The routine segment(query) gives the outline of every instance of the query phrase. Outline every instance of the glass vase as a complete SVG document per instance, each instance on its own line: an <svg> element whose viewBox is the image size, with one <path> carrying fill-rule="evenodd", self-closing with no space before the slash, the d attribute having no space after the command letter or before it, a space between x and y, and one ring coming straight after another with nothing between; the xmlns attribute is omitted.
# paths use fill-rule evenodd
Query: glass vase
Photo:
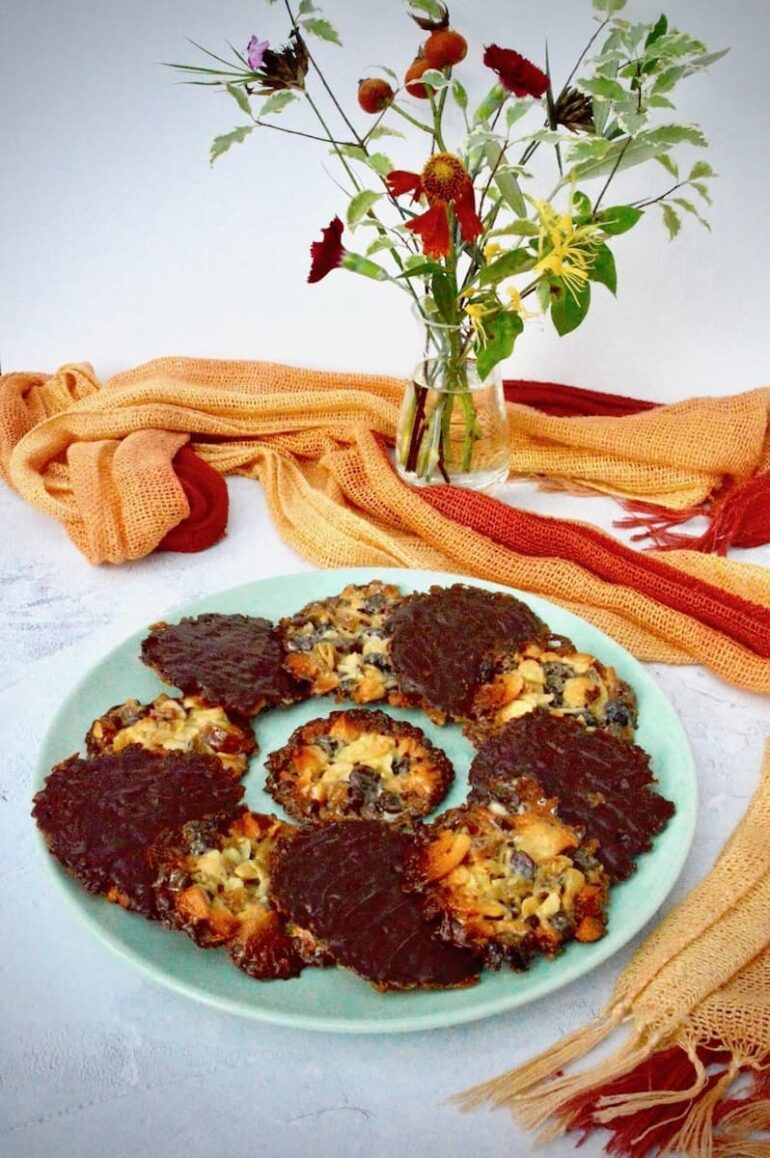
<svg viewBox="0 0 770 1158"><path fill-rule="evenodd" d="M471 333L463 326L423 321L423 353L406 385L398 422L395 453L395 466L398 474L407 483L418 486L447 483L475 490L487 490L507 477L510 457L510 441L508 419L499 371L495 367L482 379L472 354Z"/></svg>

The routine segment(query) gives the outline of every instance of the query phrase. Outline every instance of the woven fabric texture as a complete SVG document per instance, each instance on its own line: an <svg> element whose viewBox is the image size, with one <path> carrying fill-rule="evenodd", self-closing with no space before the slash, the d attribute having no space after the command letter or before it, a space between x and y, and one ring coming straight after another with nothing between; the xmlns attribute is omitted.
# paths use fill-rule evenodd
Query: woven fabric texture
<svg viewBox="0 0 770 1158"><path fill-rule="evenodd" d="M94 563L118 563L148 554L190 513L188 497L174 467L174 457L185 443L222 475L239 474L261 480L278 533L316 566L398 566L449 570L500 582L551 598L598 625L644 660L704 663L726 679L757 691L770 691L769 629L770 577L766 569L678 551L640 556L595 530L592 539L575 523L531 517L525 522L502 504L493 502L493 520L477 514L476 497L449 487L417 491L397 480L384 449L395 428L403 383L394 378L304 370L274 363L165 358L148 363L99 383L89 365L67 365L53 375L12 373L0 379L0 472L25 499L60 522L78 548ZM682 506L698 502L731 479L744 478L768 466L768 389L732 397L699 399L615 417L556 417L511 403L513 471L530 476L554 474L576 484ZM599 556L613 562L610 569L598 568ZM443 509L437 492L451 492Z"/></svg>

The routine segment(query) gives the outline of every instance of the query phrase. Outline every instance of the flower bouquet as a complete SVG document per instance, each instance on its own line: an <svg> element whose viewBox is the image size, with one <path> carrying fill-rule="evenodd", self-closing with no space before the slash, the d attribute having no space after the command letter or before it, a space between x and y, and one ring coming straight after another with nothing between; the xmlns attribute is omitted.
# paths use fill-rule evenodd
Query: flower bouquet
<svg viewBox="0 0 770 1158"><path fill-rule="evenodd" d="M707 141L698 126L673 122L673 93L681 81L720 59L697 39L670 26L664 14L651 24L631 22L620 15L627 0L592 0L594 27L566 78L554 79L546 51L542 66L495 42L473 50L441 0L407 0L407 14L420 31L419 47L405 47L404 62L397 71L384 65L359 81L353 110L335 92L310 43L341 44L339 33L310 0L283 1L289 24L288 41L279 49L253 35L243 51L231 47L231 59L205 50L207 65L172 64L189 82L223 88L237 104L246 121L212 142L211 162L258 130L298 133L328 147L339 163L346 204L311 245L310 283L339 268L392 285L407 296L423 331L422 356L407 384L395 444L395 463L401 477L418 485L444 481L485 489L508 474L509 435L499 370L530 317L548 315L558 335L570 333L586 319L594 284L617 292L614 240L657 209L672 238L688 215L703 224L713 170L702 158L682 169L678 157L681 147L705 148ZM646 194L614 204L609 194L618 173L643 164L657 176ZM399 168L381 148L385 137L396 143L409 132L425 145L420 171ZM462 79L475 54L489 76L480 99L472 99ZM316 122L316 133L286 126L284 115L296 101L304 101ZM365 240L353 249L345 238L345 229Z"/></svg>

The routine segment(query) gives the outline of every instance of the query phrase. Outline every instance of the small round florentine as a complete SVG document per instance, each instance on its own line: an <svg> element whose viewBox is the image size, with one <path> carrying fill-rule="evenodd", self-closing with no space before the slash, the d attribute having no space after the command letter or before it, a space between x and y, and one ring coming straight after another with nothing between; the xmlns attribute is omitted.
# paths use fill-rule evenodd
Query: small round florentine
<svg viewBox="0 0 770 1158"><path fill-rule="evenodd" d="M373 710L351 710L331 713L328 718L310 721L296 730L285 747L269 755L267 791L294 819L309 820L381 819L396 824L410 823L432 811L444 798L453 779L453 767L444 753L429 742L420 728Z"/></svg>
<svg viewBox="0 0 770 1158"><path fill-rule="evenodd" d="M518 645L545 634L548 630L538 617L525 603L509 594L455 583L449 588L433 587L427 592L408 595L394 608L385 625L389 638L389 655L395 681L406 702L417 703L438 724L449 719L467 719L480 678L480 668L484 657L491 647Z"/></svg>
<svg viewBox="0 0 770 1158"><path fill-rule="evenodd" d="M153 918L158 917L152 885L155 876L147 852L166 829L206 817L235 815L244 793L243 786L224 774L219 760L214 756L184 752L153 753L136 744L118 753L110 752L85 759L73 756L54 767L34 799L33 814L51 852L88 892L103 895L109 900Z"/></svg>
<svg viewBox="0 0 770 1158"><path fill-rule="evenodd" d="M568 638L550 635L546 640L535 640L518 647L493 649L483 661L480 670L482 682L474 696L465 731L478 744L510 721L537 709L545 710L555 715L572 717L589 729L601 728L623 739L632 740L637 719L636 695L629 684L618 677L615 669L604 665L594 656L577 650Z"/></svg>
<svg viewBox="0 0 770 1158"><path fill-rule="evenodd" d="M338 595L310 603L294 615L281 621L279 626L286 655L285 664L287 671L313 695L334 694L339 701L346 698L362 704L385 700L400 702L397 683L390 663L385 622L389 613L403 599L398 587L375 580L367 585L350 584Z"/></svg>
<svg viewBox="0 0 770 1158"><path fill-rule="evenodd" d="M498 804L469 803L446 813L417 833L415 850L407 859L406 884L422 895L426 916L439 920L439 934L451 943L476 951L494 969L504 963L517 970L526 969L534 954L554 955L569 941L593 942L604 935L609 880L589 846L581 845L577 832L556 817L553 800L547 800L536 782L520 778L517 809L509 811Z"/></svg>
<svg viewBox="0 0 770 1158"><path fill-rule="evenodd" d="M557 798L558 816L593 840L600 858L613 882L625 879L635 871L637 856L652 848L652 838L663 829L675 811L674 804L657 792L649 755L639 746L600 729L588 730L572 719L537 710L512 721L489 737L474 757L469 772L472 799L509 805L519 776L533 776L548 795Z"/></svg>
<svg viewBox="0 0 770 1158"><path fill-rule="evenodd" d="M183 930L201 947L225 946L234 964L257 980L284 979L298 975L304 964L296 943L270 901L271 860L279 846L291 838L294 829L274 817L245 811L233 820L192 822L164 836L149 852L158 874L154 886L161 920L171 928Z"/></svg>
<svg viewBox="0 0 770 1158"><path fill-rule="evenodd" d="M366 78L359 81L357 97L359 105L366 113L376 114L382 111L392 103L395 94L390 84L382 78Z"/></svg>
<svg viewBox="0 0 770 1158"><path fill-rule="evenodd" d="M205 703L248 717L268 707L293 703L302 698L302 690L290 678L283 666L284 655L278 631L267 619L238 614L209 613L181 619L177 624L155 623L141 646L141 660L155 670L162 680L177 687L185 694L197 696Z"/></svg>
<svg viewBox="0 0 770 1158"><path fill-rule="evenodd" d="M138 700L129 700L113 707L93 723L86 737L86 749L93 755L110 751L119 752L131 744L137 744L153 752L168 751L200 752L216 756L226 771L237 779L246 772L250 755L255 752L257 745L252 732L246 721L236 722L220 707L208 707L196 697L175 698L162 694L150 703L142 705Z"/></svg>
<svg viewBox="0 0 770 1158"><path fill-rule="evenodd" d="M422 51L425 59L427 59L431 68L440 69L453 66L466 58L468 46L466 39L459 33L449 27L433 31L423 45Z"/></svg>
<svg viewBox="0 0 770 1158"><path fill-rule="evenodd" d="M368 980L377 991L466 987L477 982L482 964L475 955L439 940L422 913L419 898L402 891L403 860L412 840L408 834L379 821L333 822L303 827L280 852L273 865L272 890L274 903L303 937L339 965Z"/></svg>

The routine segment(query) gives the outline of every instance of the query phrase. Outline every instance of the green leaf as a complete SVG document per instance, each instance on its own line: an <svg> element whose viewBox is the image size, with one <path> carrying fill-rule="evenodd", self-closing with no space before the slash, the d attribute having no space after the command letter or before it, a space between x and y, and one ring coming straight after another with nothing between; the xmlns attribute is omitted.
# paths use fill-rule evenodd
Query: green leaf
<svg viewBox="0 0 770 1158"><path fill-rule="evenodd" d="M474 123L478 124L488 121L503 104L507 97L506 91L499 85L494 85L487 94L474 112L473 119Z"/></svg>
<svg viewBox="0 0 770 1158"><path fill-rule="evenodd" d="M404 271L398 275L399 279L415 277L425 277L442 272L442 268L440 264L436 262L424 260L418 255L412 255L406 261Z"/></svg>
<svg viewBox="0 0 770 1158"><path fill-rule="evenodd" d="M608 246L601 244L596 251L589 272L589 277L591 281L605 285L614 296L617 290L617 274L614 256Z"/></svg>
<svg viewBox="0 0 770 1158"><path fill-rule="evenodd" d="M332 152L341 154L368 166L380 175L385 176L394 169L393 161L383 153L369 154L365 149L357 145L341 145Z"/></svg>
<svg viewBox="0 0 770 1158"><path fill-rule="evenodd" d="M700 182L696 181L691 181L690 184L691 188L696 191L706 204L711 205L712 201L708 188Z"/></svg>
<svg viewBox="0 0 770 1158"><path fill-rule="evenodd" d="M666 154L660 154L653 159L661 164L676 180L679 176L679 169L673 159Z"/></svg>
<svg viewBox="0 0 770 1158"><path fill-rule="evenodd" d="M523 218L512 222L505 226L492 230L487 234L490 239L500 236L513 235L519 236L534 237L538 236L539 232L539 228L533 221Z"/></svg>
<svg viewBox="0 0 770 1158"><path fill-rule="evenodd" d="M304 30L313 35L325 41L333 43L341 46L342 42L337 31L331 23L325 19L313 18L306 18L300 21Z"/></svg>
<svg viewBox="0 0 770 1158"><path fill-rule="evenodd" d="M383 235L378 237L373 241L369 245L366 249L366 254L371 255L384 250L391 251L398 248L399 244L397 240L388 235Z"/></svg>
<svg viewBox="0 0 770 1158"><path fill-rule="evenodd" d="M524 100L518 100L509 104L506 110L506 123L509 128L520 119L528 113L533 106L532 101Z"/></svg>
<svg viewBox="0 0 770 1158"><path fill-rule="evenodd" d="M468 97L467 92L463 85L457 80L453 78L451 89L454 100L458 107L463 111L467 110L468 102Z"/></svg>
<svg viewBox="0 0 770 1158"><path fill-rule="evenodd" d="M227 92L231 95L244 113L250 117L252 114L251 105L247 95L242 88L229 82L226 86Z"/></svg>
<svg viewBox="0 0 770 1158"><path fill-rule="evenodd" d="M681 221L678 215L669 203L662 203L663 222L668 230L671 240L679 233L681 227Z"/></svg>
<svg viewBox="0 0 770 1158"><path fill-rule="evenodd" d="M444 75L442 71L433 68L429 68L419 76L420 82L427 84L434 92L438 92L450 86L451 82L450 78Z"/></svg>
<svg viewBox="0 0 770 1158"><path fill-rule="evenodd" d="M266 99L259 110L259 117L277 114L281 112L291 103L297 99L297 95L294 91L288 90L281 90L273 93Z"/></svg>
<svg viewBox="0 0 770 1158"><path fill-rule="evenodd" d="M518 248L509 251L496 258L490 263L481 268L478 275L478 284L483 285L496 284L506 278L533 269L537 259L526 249Z"/></svg>
<svg viewBox="0 0 770 1158"><path fill-rule="evenodd" d="M621 234L631 229L643 216L643 210L630 206L621 205L608 208L599 213L596 219L605 233L612 236Z"/></svg>
<svg viewBox="0 0 770 1158"><path fill-rule="evenodd" d="M212 165L219 157L229 150L232 145L236 143L242 143L254 129L254 125L246 125L237 128L226 134L216 137L211 146L210 151L209 158Z"/></svg>
<svg viewBox="0 0 770 1158"><path fill-rule="evenodd" d="M447 274L441 269L432 275L431 286L432 295L442 319L450 322L454 317L457 303L455 291Z"/></svg>
<svg viewBox="0 0 770 1158"><path fill-rule="evenodd" d="M694 164L689 173L687 180L691 181L703 178L708 178L715 177L716 174L710 165L704 161L699 161Z"/></svg>
<svg viewBox="0 0 770 1158"><path fill-rule="evenodd" d="M367 141L379 139L383 137L394 137L403 138L404 134L398 130L389 127L381 124L373 127L366 135Z"/></svg>
<svg viewBox="0 0 770 1158"><path fill-rule="evenodd" d="M707 220L700 214L694 204L685 198L677 197L672 199L674 204L676 204L686 212L694 216L704 227L710 231L711 227Z"/></svg>
<svg viewBox="0 0 770 1158"><path fill-rule="evenodd" d="M668 22L666 16L662 14L657 21L648 34L645 41L645 49L656 42L668 29Z"/></svg>
<svg viewBox="0 0 770 1158"><path fill-rule="evenodd" d="M577 190L572 194L571 205L571 214L574 220L578 223L584 223L590 221L592 216L592 204L590 198L582 191Z"/></svg>
<svg viewBox="0 0 770 1158"><path fill-rule="evenodd" d="M301 17L306 16L317 10L315 6L312 2L312 0L301 0L298 10L298 16Z"/></svg>
<svg viewBox="0 0 770 1158"><path fill-rule="evenodd" d="M578 327L584 319L590 306L591 297L590 282L585 282L574 296L559 279L553 279L551 286L551 315L555 328L560 336L564 336Z"/></svg>
<svg viewBox="0 0 770 1158"><path fill-rule="evenodd" d="M621 11L625 6L626 0L592 0L593 10L602 15L611 16L617 12Z"/></svg>
<svg viewBox="0 0 770 1158"><path fill-rule="evenodd" d="M352 198L349 204L347 212L347 224L352 230L362 220L376 202L382 198L384 194L375 191L367 190L363 190Z"/></svg>
<svg viewBox="0 0 770 1158"><path fill-rule="evenodd" d="M598 77L593 79L584 79L579 82L579 88L590 95L614 101L624 101L628 99L629 93L620 82L608 77Z"/></svg>
<svg viewBox="0 0 770 1158"><path fill-rule="evenodd" d="M436 0L409 0L409 7L413 8L426 13L431 18L435 20L441 20L443 16L443 5Z"/></svg>
<svg viewBox="0 0 770 1158"><path fill-rule="evenodd" d="M478 373L483 381L497 364L511 355L515 341L524 328L523 320L518 313L511 311L501 311L484 320L484 331L487 339L484 345L477 351L476 360Z"/></svg>

